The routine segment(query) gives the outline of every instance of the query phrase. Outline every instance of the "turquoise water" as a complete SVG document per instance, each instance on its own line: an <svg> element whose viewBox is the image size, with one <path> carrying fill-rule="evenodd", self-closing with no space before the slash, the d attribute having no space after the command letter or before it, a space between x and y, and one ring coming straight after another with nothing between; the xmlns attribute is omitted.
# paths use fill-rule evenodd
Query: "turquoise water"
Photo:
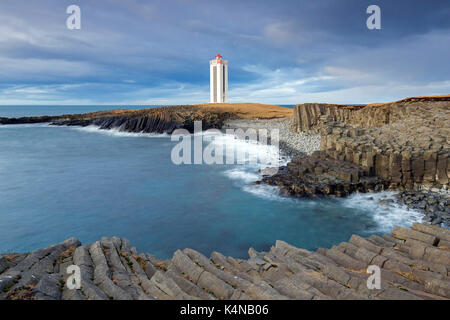
<svg viewBox="0 0 450 320"><path fill-rule="evenodd" d="M389 232L394 224L410 224L418 215L398 207L379 207L375 201L384 194L356 196L343 200L324 199L312 200L286 198L279 196L276 188L265 186L255 186L251 183L258 179L257 167L250 165L174 165L169 157L175 143L167 136L144 134L129 134L112 131L103 131L95 128L53 127L46 124L29 125L0 126L0 252L24 252L75 237L86 243L98 240L103 236L127 237L138 250L155 254L161 258L169 258L176 249L190 247L208 255L214 250L237 257L246 257L249 246L259 250L267 250L279 239L307 249L330 246L346 240L354 233L362 234ZM236 148L246 148L245 143L237 142ZM249 152L261 152L264 150L252 147Z"/></svg>

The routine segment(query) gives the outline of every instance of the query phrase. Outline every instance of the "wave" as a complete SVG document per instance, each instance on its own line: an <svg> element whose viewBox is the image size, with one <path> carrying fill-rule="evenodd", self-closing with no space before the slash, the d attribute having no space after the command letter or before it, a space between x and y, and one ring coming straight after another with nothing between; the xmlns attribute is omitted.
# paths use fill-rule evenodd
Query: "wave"
<svg viewBox="0 0 450 320"><path fill-rule="evenodd" d="M224 172L224 175L228 177L229 179L242 182L245 183L251 183L260 179L260 175L255 172L250 172L244 169L236 168L232 169L231 169Z"/></svg>
<svg viewBox="0 0 450 320"><path fill-rule="evenodd" d="M171 136L165 133L162 134L156 133L130 132L122 131L121 132L119 128L107 129L102 129L98 126L92 125L88 125L90 126L82 127L77 126L69 127L75 130L91 133L98 133L111 136L120 137L135 137L158 138L166 138Z"/></svg>
<svg viewBox="0 0 450 320"><path fill-rule="evenodd" d="M266 184L262 184L258 185L243 185L242 190L251 194L259 198L266 200L285 202L295 202L296 200L295 198L283 197L279 192L279 188L275 186L265 185Z"/></svg>
<svg viewBox="0 0 450 320"><path fill-rule="evenodd" d="M46 127L51 128L55 126L51 126L50 123L31 123L29 124L0 124L0 128L6 129L23 128L31 128Z"/></svg>
<svg viewBox="0 0 450 320"><path fill-rule="evenodd" d="M283 158L280 155L279 148L276 146L268 144L263 144L257 141L240 139L236 136L231 134L222 134L214 137L211 142L216 147L223 148L225 155L228 155L227 149L229 150L236 164L243 165L248 165L257 169L260 169L268 167L276 167L286 165L289 159ZM204 135L208 137L208 134Z"/></svg>
<svg viewBox="0 0 450 320"><path fill-rule="evenodd" d="M285 196L281 194L279 187L265 184L260 184L256 185L250 184L242 186L242 190L251 194L261 199L265 200L281 202L296 208L300 208L308 210L312 208L315 208L323 206L325 208L331 205L330 200L332 199L320 199L300 198L289 196Z"/></svg>
<svg viewBox="0 0 450 320"><path fill-rule="evenodd" d="M289 159L280 157L279 149L275 146L262 144L257 141L240 139L236 136L231 134L222 134L218 135L205 131L189 135L192 137L201 136L205 142L213 144L214 148L222 148L224 157L228 156L227 149L233 159L233 164L236 164L255 167L255 171L262 168L265 168L269 166L274 167L286 165ZM161 134L157 133L130 132L122 131L118 128L108 129L102 129L98 126L92 125L84 127L77 126L69 127L73 129L86 132L99 133L112 136L127 137L170 138L172 135L165 133Z"/></svg>
<svg viewBox="0 0 450 320"><path fill-rule="evenodd" d="M406 206L398 203L394 196L397 192L380 192L378 193L354 194L344 199L340 199L342 203L345 207L362 210L368 213L376 224L376 228L375 232L381 232L390 233L395 226L410 227L413 222L421 222L424 215L416 210L410 209ZM382 203L379 202L383 199Z"/></svg>
<svg viewBox="0 0 450 320"><path fill-rule="evenodd" d="M275 186L263 185L253 185L252 183L261 179L261 175L259 170L269 167L279 167L287 164L290 159L280 157L279 147L268 144L264 144L254 140L243 140L232 134L223 134L214 137L210 142L216 147L224 149L224 155L228 155L227 150L231 151L235 163L235 167L223 172L226 177L231 180L243 191L262 199L276 201L294 201L295 199L281 196L279 192L279 188ZM202 133L207 136L209 133Z"/></svg>

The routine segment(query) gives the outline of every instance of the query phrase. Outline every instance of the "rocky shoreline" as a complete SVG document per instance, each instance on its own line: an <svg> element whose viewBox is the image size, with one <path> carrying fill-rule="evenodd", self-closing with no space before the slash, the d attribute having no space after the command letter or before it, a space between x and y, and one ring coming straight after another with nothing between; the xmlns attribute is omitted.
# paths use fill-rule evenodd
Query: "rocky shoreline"
<svg viewBox="0 0 450 320"><path fill-rule="evenodd" d="M58 126L81 126L83 127L93 125L105 130L111 129L115 129L126 132L147 133L165 133L170 134L177 129L185 129L192 133L194 130L194 121L201 121L203 130L215 128L220 129L227 120L257 117L270 119L282 117L288 117L292 116L292 110L278 106L253 103L237 103L233 104L221 103L217 104L183 105L153 108L137 110L124 110L120 109L116 110L94 112L83 114L74 114L54 116L27 117L17 118L0 118L0 125L26 124L39 123L47 123Z"/></svg>
<svg viewBox="0 0 450 320"><path fill-rule="evenodd" d="M148 253L140 253L130 245L128 240L115 237L102 239L92 244L83 245L76 239L72 238L61 243L27 253L12 253L0 255L0 300L166 300L170 299L197 300L231 299L236 300L295 299L304 300L379 299L436 300L450 299L450 231L437 226L414 223L412 229L395 227L391 235L385 234L381 236L373 235L367 238L354 235L347 241L328 249L320 248L316 251L308 251L279 241L267 252L258 252L250 247L248 260L228 257L214 251L209 258L192 249L176 250L172 259L163 261ZM68 289L66 268L72 265L79 266L81 274L81 287L77 289ZM369 265L379 266L381 273L381 289L369 289L367 285Z"/></svg>
<svg viewBox="0 0 450 320"><path fill-rule="evenodd" d="M294 125L297 131L306 132L318 132L321 136L321 150L326 153L328 158L353 163L359 166L369 175L377 176L389 182L392 189L414 189L431 188L448 189L450 170L449 164L450 160L450 98L447 97L437 101L424 99L397 102L374 107L370 106L360 107L318 104L307 104L295 106L294 115Z"/></svg>
<svg viewBox="0 0 450 320"><path fill-rule="evenodd" d="M281 118L279 119L243 119L226 121L223 129L231 128L250 129L279 129L280 153L282 157L290 160L288 164L279 168L268 168L260 171L262 178L254 184L268 184L280 187L280 193L287 196L306 197L314 198L322 196L335 197L345 197L356 192L377 192L389 190L397 191L395 197L398 203L404 205L408 208L424 214L423 222L441 225L446 228L450 228L450 200L449 191L437 189L401 190L391 184L390 180L369 174L362 167L352 162L330 158L326 152L320 151L321 141L321 135L311 131L297 133L293 132L292 118ZM390 203L380 203L385 206Z"/></svg>
<svg viewBox="0 0 450 320"><path fill-rule="evenodd" d="M344 197L356 192L374 192L386 190L407 191L399 194L399 202L425 214L424 221L449 226L449 195L447 191L450 173L449 157L450 151L449 140L450 97L432 98L424 97L419 99L412 98L389 104L373 106L356 106L313 104L296 105L292 117L286 117L286 108L256 105L243 110L240 104L228 106L175 106L133 111L125 110L102 111L87 114L50 117L34 117L15 119L0 118L0 123L7 124L49 122L54 125L84 126L95 125L102 129L115 129L128 132L150 132L169 133L178 128L183 128L193 132L193 121L202 121L203 130L211 128L272 129L279 129L281 156L290 163L280 168L263 170L261 179L257 184L263 183L280 187L281 193L289 196L312 197L323 196ZM444 198L444 205L432 206L427 205L437 195ZM265 117L255 119L252 115L261 115L266 108L270 110ZM425 198L425 205L414 200L418 197Z"/></svg>
<svg viewBox="0 0 450 320"><path fill-rule="evenodd" d="M282 194L301 197L315 197L320 196L345 197L355 192L363 193L390 190L398 191L398 201L411 209L420 211L425 214L424 220L433 224L442 224L445 228L450 225L449 187L450 175L450 97L434 98L412 98L392 103L373 106L355 106L316 104L295 105L291 128L300 135L312 137L319 136L320 147L310 153L295 154L289 163L272 175L264 175L257 184L264 183L279 187Z"/></svg>
<svg viewBox="0 0 450 320"><path fill-rule="evenodd" d="M450 118L450 98L429 99L425 97L376 106L350 106L315 104L296 105L292 119L286 117L285 111L275 108L263 119L255 119L246 112L236 113L228 110L185 106L135 111L115 111L78 115L13 119L0 118L0 124L50 122L54 125L98 126L102 129L117 128L122 131L171 133L174 129L185 128L192 132L194 121L202 121L203 129L250 128L280 129L280 151L291 161L275 174L263 174L260 183L278 186L281 193L291 196L312 197L322 196L343 197L355 192L374 192L395 189L397 201L411 209L424 212L424 223L414 223L411 229L395 227L391 235L363 237L355 235L348 241L327 249L321 248L314 252L294 247L280 240L267 252L257 252L250 247L248 260L226 257L214 251L209 258L191 249L177 250L171 260L161 261L150 254L138 253L126 239L108 238L83 246L76 238L25 254L0 254L0 299L88 300L173 299L414 299L450 299L450 230L450 205L448 187L450 176L449 154ZM81 268L82 289L68 290L66 268L74 264ZM368 290L366 268L370 265L381 267L382 289ZM382 205L389 205L390 199L381 199Z"/></svg>
<svg viewBox="0 0 450 320"><path fill-rule="evenodd" d="M410 190L406 191L401 191L395 195L398 202L407 206L408 208L422 212L425 216L422 221L430 223L433 225L442 225L443 227L450 228L450 197L448 191L416 190Z"/></svg>
<svg viewBox="0 0 450 320"><path fill-rule="evenodd" d="M262 129L266 129L270 132L272 130L278 130L279 134L279 138L280 154L284 157L288 158L299 157L303 157L311 154L315 151L320 149L320 135L318 134L297 133L292 131L292 118L278 118L274 119L245 119L229 120L225 122L222 128L225 130L229 128L236 129L244 129L242 130L253 129L257 130Z"/></svg>

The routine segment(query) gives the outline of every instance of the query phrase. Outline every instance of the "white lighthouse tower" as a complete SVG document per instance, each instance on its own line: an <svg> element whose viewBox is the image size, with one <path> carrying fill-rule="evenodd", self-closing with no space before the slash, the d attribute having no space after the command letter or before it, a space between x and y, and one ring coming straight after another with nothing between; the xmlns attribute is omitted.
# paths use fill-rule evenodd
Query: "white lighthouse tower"
<svg viewBox="0 0 450 320"><path fill-rule="evenodd" d="M219 53L214 60L210 60L210 103L219 103L226 102L228 98L228 61L222 59L222 57Z"/></svg>

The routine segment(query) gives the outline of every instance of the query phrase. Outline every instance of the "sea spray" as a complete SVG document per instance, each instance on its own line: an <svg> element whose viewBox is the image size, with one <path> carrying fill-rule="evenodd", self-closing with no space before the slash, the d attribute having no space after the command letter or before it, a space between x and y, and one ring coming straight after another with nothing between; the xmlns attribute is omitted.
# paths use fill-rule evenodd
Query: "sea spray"
<svg viewBox="0 0 450 320"><path fill-rule="evenodd" d="M74 130L91 133L98 133L111 136L122 137L134 137L157 138L170 138L170 135L163 133L162 134L158 133L131 132L122 131L118 128L108 129L102 129L98 126L92 125L84 127L74 126L68 127Z"/></svg>
<svg viewBox="0 0 450 320"><path fill-rule="evenodd" d="M421 222L422 220L423 214L415 210L408 209L405 205L398 204L395 200L395 192L381 192L377 193L357 193L343 199L338 199L345 207L352 208L358 208L371 214L373 219L376 224L375 232L383 232L388 233L392 230L394 226L410 227L413 222Z"/></svg>

